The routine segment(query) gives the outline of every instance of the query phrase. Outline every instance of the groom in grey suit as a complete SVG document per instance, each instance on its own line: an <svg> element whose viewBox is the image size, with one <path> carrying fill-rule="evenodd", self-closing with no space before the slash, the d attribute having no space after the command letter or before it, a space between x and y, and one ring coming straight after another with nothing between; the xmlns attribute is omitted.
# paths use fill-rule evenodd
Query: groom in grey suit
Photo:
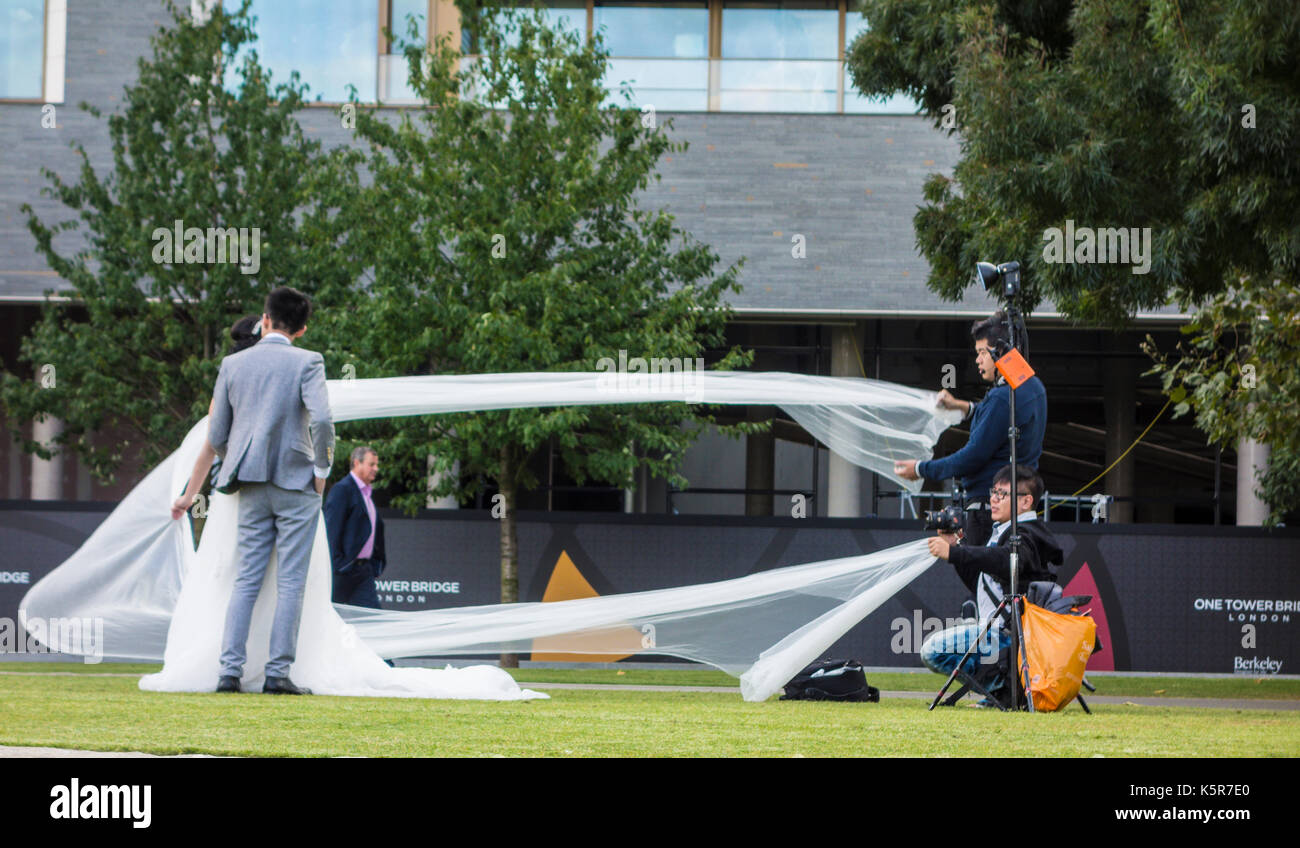
<svg viewBox="0 0 1300 848"><path fill-rule="evenodd" d="M226 616L217 692L239 692L252 613L273 550L277 552L277 597L263 692L278 694L311 694L288 679L294 658L308 567L321 508L321 495L332 464L334 432L328 400L323 359L319 353L295 348L292 342L304 333L312 305L307 296L293 288L279 287L266 296L260 342L222 360L215 391L208 441L222 460L216 485L221 492L240 492L238 523L240 566Z"/></svg>

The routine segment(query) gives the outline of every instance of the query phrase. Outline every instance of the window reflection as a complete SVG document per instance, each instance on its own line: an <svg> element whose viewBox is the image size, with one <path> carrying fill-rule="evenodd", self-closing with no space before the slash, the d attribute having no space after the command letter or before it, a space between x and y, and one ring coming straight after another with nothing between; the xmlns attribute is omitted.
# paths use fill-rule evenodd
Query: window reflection
<svg viewBox="0 0 1300 848"><path fill-rule="evenodd" d="M398 42L410 41L412 38L409 31L411 24L410 19L414 19L418 34L412 41L416 44L422 46L427 43L427 31L428 5L427 0L389 0L390 20L388 25L393 35L393 48L390 52L397 53Z"/></svg>
<svg viewBox="0 0 1300 848"><path fill-rule="evenodd" d="M234 66L227 69L226 86L233 91L240 83L237 69L248 49L256 50L261 65L271 70L275 82L286 82L291 72L296 71L308 86L307 99L340 102L348 100L348 84L354 85L361 101L373 101L376 95L376 56L379 26L377 0L338 3L331 0L253 0L250 11L255 18L257 41L242 48Z"/></svg>
<svg viewBox="0 0 1300 848"><path fill-rule="evenodd" d="M44 57L44 0L6 0L0 7L0 98L42 98L42 73Z"/></svg>
<svg viewBox="0 0 1300 848"><path fill-rule="evenodd" d="M856 92L840 58L840 16L837 0L790 0L786 2L722 2L715 53L710 59L710 10L706 2L626 2L610 0L595 3L591 20L611 56L604 80L610 103L625 104L622 89L626 86L635 105L671 111L722 111L916 114L916 104L909 97L863 98ZM332 0L254 0L252 8L259 40L251 47L280 82L295 70L309 87L308 97L334 103L348 99L347 84L355 85L360 99L397 103L420 102L408 84L405 58L400 55L400 42L415 35L416 43L428 43L428 0L388 0L388 24L396 37L388 54L374 59L378 37L378 0L339 3ZM42 0L9 0L0 32L9 48L0 58L4 96L25 96L14 89L31 89L26 96L39 97ZM588 32L585 0L561 0L544 5L545 24L583 36ZM846 45L868 28L858 2L850 2L844 23ZM15 35L26 10L35 35ZM232 89L239 83L235 68L227 70L227 85ZM467 28L463 48L473 54ZM506 40L517 44L517 28ZM31 56L18 59L24 47ZM408 32L413 17L417 31Z"/></svg>
<svg viewBox="0 0 1300 848"><path fill-rule="evenodd" d="M579 34L585 39L587 30L586 21L586 9L584 0L561 0L561 2L546 3L543 11L544 23L551 30L565 30ZM461 49L465 54L475 55L480 52L478 44L467 29L463 28ZM505 39L508 46L516 46L519 41L518 24L507 24ZM515 17L531 16L534 10L526 4L511 10Z"/></svg>
<svg viewBox="0 0 1300 848"><path fill-rule="evenodd" d="M724 111L836 112L838 97L839 12L835 2L744 3L727 2L722 11L721 65L719 79L719 108Z"/></svg>
<svg viewBox="0 0 1300 848"><path fill-rule="evenodd" d="M631 89L632 104L641 107L651 106L660 111L708 111L708 89L709 63L707 59L611 59L603 81L610 93L605 105L627 105L620 90L622 84L627 83Z"/></svg>
<svg viewBox="0 0 1300 848"><path fill-rule="evenodd" d="M916 114L918 110L916 102L907 95L897 94L887 97L876 97L868 98L861 95L853 85L852 79L846 68L843 75L844 94L844 112L854 114ZM868 23L860 10L860 3L850 2L845 21L845 48L846 56L855 38L869 29Z"/></svg>
<svg viewBox="0 0 1300 848"><path fill-rule="evenodd" d="M706 3L607 3L595 4L593 26L603 34L606 47L614 57L662 58L708 58L708 12Z"/></svg>
<svg viewBox="0 0 1300 848"><path fill-rule="evenodd" d="M839 15L835 2L777 3L751 3L729 2L724 5L722 16L722 58L824 59L838 59L838 37Z"/></svg>
<svg viewBox="0 0 1300 848"><path fill-rule="evenodd" d="M612 56L603 82L611 93L606 103L625 105L619 87L625 83L630 87L634 104L669 111L707 111L709 76L708 49L709 13L705 2L677 3L608 2L595 4L592 26L603 35L605 47Z"/></svg>

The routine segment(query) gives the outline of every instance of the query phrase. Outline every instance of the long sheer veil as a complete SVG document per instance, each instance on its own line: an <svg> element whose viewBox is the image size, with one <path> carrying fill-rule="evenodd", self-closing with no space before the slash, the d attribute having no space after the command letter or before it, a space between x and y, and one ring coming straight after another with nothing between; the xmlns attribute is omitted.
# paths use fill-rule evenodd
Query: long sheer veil
<svg viewBox="0 0 1300 848"><path fill-rule="evenodd" d="M549 650L622 656L639 651L708 663L740 677L744 698L761 701L933 562L922 539L872 554L777 569L734 580L639 593L542 604L515 604L416 612L339 609L361 640L382 657L447 656L529 651L534 638L546 638ZM395 416L541 406L665 402L779 405L819 441L844 458L916 491L920 484L894 477L893 460L929 456L940 433L961 416L936 407L934 393L877 381L774 373L703 372L688 374L529 373L329 381L330 400L334 421ZM207 431L207 418L196 423L179 448L137 485L75 554L31 588L19 608L25 627L65 618L102 619L104 658L162 660L169 626L182 586L196 563L189 516L173 522L167 508L184 486ZM54 627L43 636L53 649L80 652L84 646L62 643Z"/></svg>

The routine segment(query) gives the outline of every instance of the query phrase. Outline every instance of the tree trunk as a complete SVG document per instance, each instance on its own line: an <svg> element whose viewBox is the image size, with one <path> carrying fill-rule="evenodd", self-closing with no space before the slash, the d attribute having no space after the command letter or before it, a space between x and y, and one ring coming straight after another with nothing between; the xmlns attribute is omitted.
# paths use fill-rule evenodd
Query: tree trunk
<svg viewBox="0 0 1300 848"><path fill-rule="evenodd" d="M516 493L514 470L509 448L503 446L500 456L500 473L498 478L501 512L499 519L500 525L501 603L514 603L518 601L518 573L517 569L518 555L517 532L515 517ZM504 668L518 668L518 654L504 652L500 657L500 665Z"/></svg>

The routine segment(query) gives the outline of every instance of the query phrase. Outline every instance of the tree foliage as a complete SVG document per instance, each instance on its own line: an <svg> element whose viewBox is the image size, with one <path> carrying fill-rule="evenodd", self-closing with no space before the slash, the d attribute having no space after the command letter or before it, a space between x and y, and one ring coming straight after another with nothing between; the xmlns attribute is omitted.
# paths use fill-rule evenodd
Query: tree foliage
<svg viewBox="0 0 1300 848"><path fill-rule="evenodd" d="M171 8L173 20L152 37L153 55L139 60L139 78L124 91L122 110L107 119L113 163L110 173L99 175L81 143L72 144L81 163L75 183L45 168L46 193L76 214L56 224L40 220L28 204L22 207L40 255L72 288L45 302L41 319L21 345L21 358L44 382L4 373L0 399L17 433L22 422L53 415L64 422L59 448L78 454L99 479L111 480L123 458L138 450L146 468L171 451L207 408L220 360L230 345L227 329L242 314L260 313L265 292L282 283L313 291L319 281L341 283L348 274L324 235L329 209L313 200L319 185L334 185L333 160L305 137L294 119L306 89L294 77L276 86L251 52L236 69L237 90L227 90L223 75L254 36L244 7L232 13L217 6L205 23L194 23L187 9ZM225 228L248 228L246 247L256 262L209 262L207 250L172 263L154 232L173 229L176 221L191 229ZM125 439L113 444L91 444L90 435L103 430L121 430ZM62 247L65 232L85 243L73 253ZM27 451L50 456L30 439L19 439ZM99 110L83 102L82 109L100 118ZM254 245L252 227L261 233Z"/></svg>
<svg viewBox="0 0 1300 848"><path fill-rule="evenodd" d="M331 337L348 349L358 377L415 374L595 370L602 357L693 358L722 343L727 315L724 294L738 290L736 265L715 272L719 256L675 226L670 214L639 208L635 194L649 185L660 157L682 148L649 113L605 104L606 53L599 41L586 45L581 34L547 29L541 14L467 8L464 24L479 55L463 55L445 39L427 51L417 43L405 46L411 87L432 107L403 113L398 120L360 109L355 130L367 149L364 166L372 182L345 210L349 248L370 271L352 309L338 311ZM630 487L638 467L682 485L678 467L683 453L711 418L688 405L666 404L526 409L373 422L350 432L381 445L384 483L399 493L395 503L414 510L430 493L426 455L441 475L431 494L469 496L490 481L501 496L502 601L517 599L515 524L517 492L539 484L529 462L541 448L552 446L574 480ZM749 356L731 349L713 366L728 369L748 363Z"/></svg>
<svg viewBox="0 0 1300 848"><path fill-rule="evenodd" d="M977 259L1021 261L1029 308L1048 298L1074 320L1120 328L1137 311L1176 302L1198 312L1189 334L1223 344L1226 318L1241 317L1238 336L1256 358L1287 347L1282 330L1300 317L1284 294L1300 280L1300 117L1300 6L1281 0L1244 4L1141 0L1021 2L978 0L866 0L861 5L872 29L853 44L848 61L855 84L866 94L908 93L920 100L923 114L958 134L961 156L952 176L932 175L924 186L925 203L914 218L918 244L931 265L930 288L949 299L960 299ZM1270 474L1261 491L1278 516L1300 503L1282 477L1300 459L1300 428L1276 428L1231 413L1241 399L1209 393L1208 387L1236 381L1241 375L1216 369L1242 353L1221 349L1211 356L1157 362L1170 392L1183 385L1186 408L1212 439L1226 445L1255 431L1267 434L1280 475ZM1078 226L1151 228L1150 272L1133 274L1133 263L1053 262L1044 251L1048 228L1064 228L1068 219ZM1291 385L1284 361L1259 361L1260 384Z"/></svg>

